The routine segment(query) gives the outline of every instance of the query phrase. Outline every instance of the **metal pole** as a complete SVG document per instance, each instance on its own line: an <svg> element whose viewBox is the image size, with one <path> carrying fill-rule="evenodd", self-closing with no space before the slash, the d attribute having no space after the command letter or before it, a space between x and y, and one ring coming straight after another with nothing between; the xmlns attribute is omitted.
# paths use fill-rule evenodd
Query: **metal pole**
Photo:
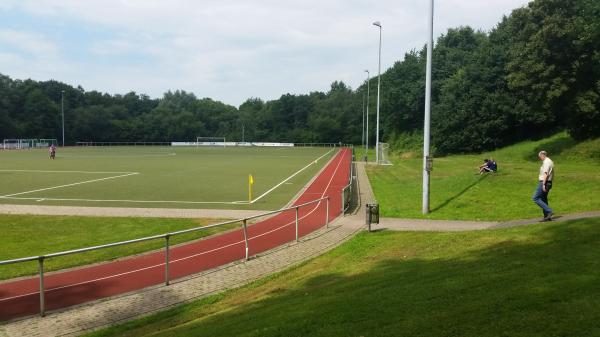
<svg viewBox="0 0 600 337"><path fill-rule="evenodd" d="M363 90L362 101L362 131L361 146L364 146L365 142L365 100L366 96Z"/></svg>
<svg viewBox="0 0 600 337"><path fill-rule="evenodd" d="M326 228L328 228L329 222L329 205L330 199L329 195L326 199L326 217L325 221L326 225Z"/></svg>
<svg viewBox="0 0 600 337"><path fill-rule="evenodd" d="M382 27L380 22L376 22L373 24L379 27L379 51L378 74L378 78L377 101L377 105L376 128L376 163L379 164L379 127L380 105L380 79L381 73L380 75L381 67L381 53L382 31Z"/></svg>
<svg viewBox="0 0 600 337"><path fill-rule="evenodd" d="M38 258L39 266L39 283L40 305L40 316L43 317L45 316L45 302L44 271L44 258L45 257L41 256Z"/></svg>
<svg viewBox="0 0 600 337"><path fill-rule="evenodd" d="M169 241L170 235L166 234L168 235L165 235L165 284L167 287L170 283L169 274Z"/></svg>
<svg viewBox="0 0 600 337"><path fill-rule="evenodd" d="M429 214L429 209L430 193L429 189L430 185L430 174L427 163L430 155L430 118L431 96L431 85L432 63L433 35L433 24L434 0L430 0L430 6L428 26L429 30L429 35L427 51L426 82L425 96L424 127L424 140L423 163L423 185L422 208L422 214Z"/></svg>
<svg viewBox="0 0 600 337"><path fill-rule="evenodd" d="M298 213L299 211L297 206L295 209L295 232L296 242L300 241L299 240L298 229L298 224L299 220Z"/></svg>
<svg viewBox="0 0 600 337"><path fill-rule="evenodd" d="M61 103L62 121L62 147L66 146L65 145L65 129L64 124L65 126L64 119L64 95L65 91L63 89L61 92Z"/></svg>
<svg viewBox="0 0 600 337"><path fill-rule="evenodd" d="M341 215L343 216L345 212L344 210L345 194L345 188L342 189L341 198Z"/></svg>
<svg viewBox="0 0 600 337"><path fill-rule="evenodd" d="M368 70L364 71L367 72L367 94L366 115L366 135L365 152L365 156L367 156L367 162L368 160L369 137L369 111L370 91L370 74Z"/></svg>
<svg viewBox="0 0 600 337"><path fill-rule="evenodd" d="M243 219L243 229L245 244L245 258L247 262L249 259L249 247L248 243L247 226L247 219Z"/></svg>

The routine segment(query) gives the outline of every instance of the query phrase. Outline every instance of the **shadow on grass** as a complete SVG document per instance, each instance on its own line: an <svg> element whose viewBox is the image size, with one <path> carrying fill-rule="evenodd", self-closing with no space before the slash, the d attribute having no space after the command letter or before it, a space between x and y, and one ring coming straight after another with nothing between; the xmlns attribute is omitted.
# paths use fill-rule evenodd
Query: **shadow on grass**
<svg viewBox="0 0 600 337"><path fill-rule="evenodd" d="M486 173L481 176L475 181L467 186L462 190L453 196L443 202L438 206L432 209L431 212L434 212L441 209L470 190L472 188L488 177L491 174L496 174L494 173Z"/></svg>
<svg viewBox="0 0 600 337"><path fill-rule="evenodd" d="M163 321L150 319L143 328L148 332L171 336L495 336L600 336L600 248L600 221L586 220L541 226L527 232L526 238L506 231L464 234L419 234L418 238L434 242L439 253L436 258L407 258L400 243L391 250L380 251L388 257L382 260L372 256L372 248L384 241L402 242L402 235L416 235L385 232L378 234L363 233L349 243L359 256L346 257L342 263L346 269L349 265L367 266L364 272L348 274L328 273L304 279L300 284L284 289L223 311L208 310L203 314L175 322L172 315ZM473 240L485 248L475 249L466 239ZM405 238L403 246L412 246ZM302 268L311 268L310 263Z"/></svg>
<svg viewBox="0 0 600 337"><path fill-rule="evenodd" d="M560 137L541 144L537 146L530 152L525 154L524 159L530 161L538 161L538 153L543 150L548 152L548 155L551 157L557 155L559 155L565 151L571 149L578 143L570 137L565 135Z"/></svg>

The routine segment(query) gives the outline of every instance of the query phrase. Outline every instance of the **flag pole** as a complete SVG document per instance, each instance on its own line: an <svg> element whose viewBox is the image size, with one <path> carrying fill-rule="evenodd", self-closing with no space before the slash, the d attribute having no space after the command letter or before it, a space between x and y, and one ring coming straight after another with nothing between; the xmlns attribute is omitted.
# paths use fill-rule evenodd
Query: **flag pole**
<svg viewBox="0 0 600 337"><path fill-rule="evenodd" d="M250 174L248 178L248 198L249 202L252 202L252 192L253 178L251 174Z"/></svg>

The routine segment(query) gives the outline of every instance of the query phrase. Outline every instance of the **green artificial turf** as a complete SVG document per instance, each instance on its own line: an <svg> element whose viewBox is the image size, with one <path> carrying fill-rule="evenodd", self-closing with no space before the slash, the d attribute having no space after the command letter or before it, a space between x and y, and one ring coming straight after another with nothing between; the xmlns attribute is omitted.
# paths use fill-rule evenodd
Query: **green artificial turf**
<svg viewBox="0 0 600 337"><path fill-rule="evenodd" d="M555 175L553 187L549 196L550 205L558 215L600 209L600 139L579 143L562 133L539 141L528 141L495 151L474 155L456 155L434 159L434 167L431 174L430 193L430 214L425 218L440 219L488 220L503 220L538 217L542 216L541 209L531 201L531 197L537 185L539 168L541 164L537 157L537 153L544 148L555 163ZM383 217L422 218L422 160L417 154L392 155L393 166L379 166L369 165L366 169ZM482 164L483 159L492 157L497 161L499 168L497 173L480 176L476 167Z"/></svg>
<svg viewBox="0 0 600 337"><path fill-rule="evenodd" d="M509 229L463 232L393 232L361 233L338 248L304 264L237 289L213 296L127 323L96 332L92 336L314 336L579 336L600 336L600 217L559 223L547 223Z"/></svg>
<svg viewBox="0 0 600 337"><path fill-rule="evenodd" d="M158 218L97 217L63 216L0 215L0 230L2 241L0 252L0 261L52 253L128 240L196 227L218 222L214 219L180 219ZM47 259L45 263L45 271L50 271L115 259L164 247L164 240L158 239L149 241L82 253ZM0 266L0 279L5 279L38 273L38 266L36 261ZM172 245L210 235L239 226L239 224L231 224L191 233L174 236L169 240Z"/></svg>
<svg viewBox="0 0 600 337"><path fill-rule="evenodd" d="M248 209L269 210L282 207L320 170L338 150L330 148L304 148L174 147L159 147L141 146L137 147L91 147L59 148L56 160L49 160L45 150L0 151L0 202L21 204L144 207ZM263 198L250 205L235 203L248 201L248 175L254 175L253 200L269 190L307 165L305 170L271 191ZM131 173L138 173L119 177Z"/></svg>

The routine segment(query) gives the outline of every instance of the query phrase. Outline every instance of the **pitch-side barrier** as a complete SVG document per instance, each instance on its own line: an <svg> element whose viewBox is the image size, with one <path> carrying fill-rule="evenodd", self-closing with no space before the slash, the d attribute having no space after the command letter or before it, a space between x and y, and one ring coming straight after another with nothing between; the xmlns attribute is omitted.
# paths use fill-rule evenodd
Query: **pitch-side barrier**
<svg viewBox="0 0 600 337"><path fill-rule="evenodd" d="M325 227L329 228L329 220L330 208L329 210L330 197L327 196L298 205L288 207L273 211L267 212L254 216L241 219L232 220L204 226L135 239L107 244L72 250L65 251L43 255L2 261L0 261L0 265L4 265L34 261L38 261L39 277L40 311L40 316L45 316L45 301L44 272L44 262L48 259L61 256L76 254L113 247L153 240L163 239L165 243L164 249L165 253L164 283L168 286L170 284L169 267L170 238L177 235L204 230L229 224L241 222L241 226L244 234L245 248L245 260L249 260L249 240L247 230L249 220L263 217L291 210L295 210L295 241L298 242L299 238L299 209L315 203L319 203L325 200L326 204L325 221Z"/></svg>

